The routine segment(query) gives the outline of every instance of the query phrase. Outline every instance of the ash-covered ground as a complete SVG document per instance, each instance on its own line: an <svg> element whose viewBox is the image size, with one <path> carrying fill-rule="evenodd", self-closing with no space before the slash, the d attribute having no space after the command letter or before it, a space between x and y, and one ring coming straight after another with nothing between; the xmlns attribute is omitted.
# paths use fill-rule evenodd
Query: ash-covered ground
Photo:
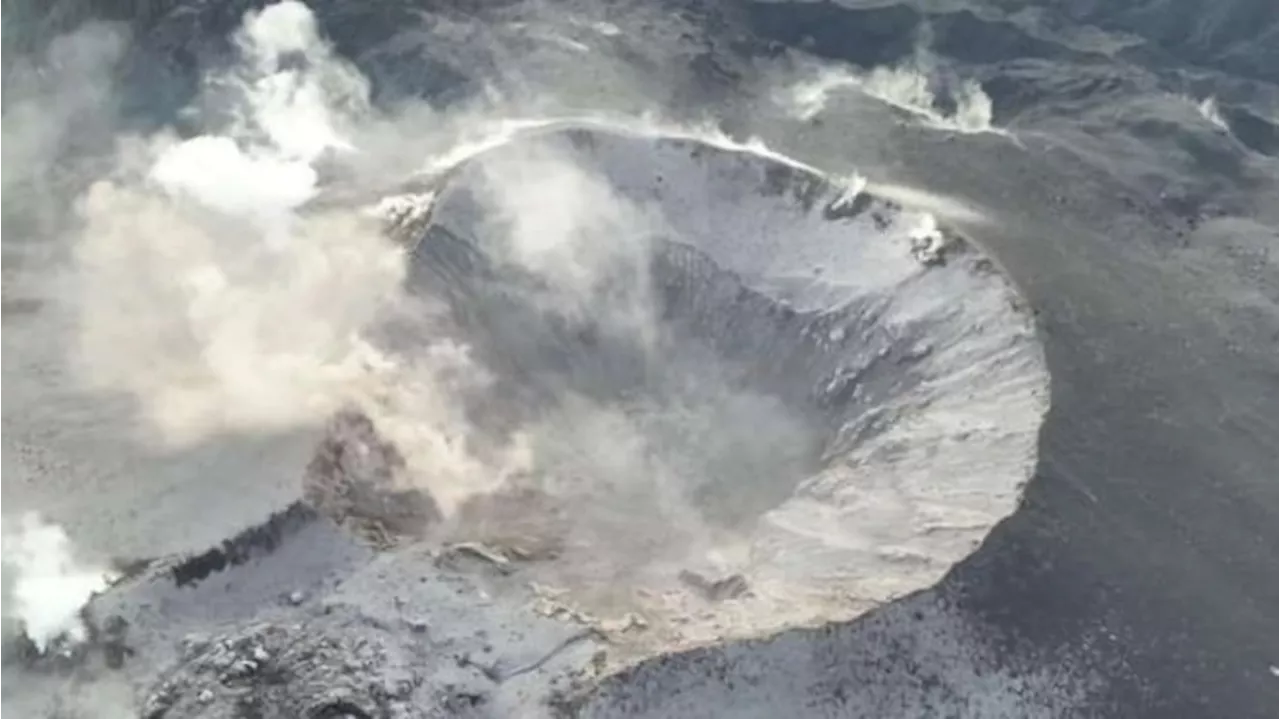
<svg viewBox="0 0 1280 719"><path fill-rule="evenodd" d="M1263 716L1275 715L1276 143L1275 6L1246 3L1147 3L507 3L317 2L256 13L248 3L7 4L4 9L4 614L4 708L21 716Z"/></svg>

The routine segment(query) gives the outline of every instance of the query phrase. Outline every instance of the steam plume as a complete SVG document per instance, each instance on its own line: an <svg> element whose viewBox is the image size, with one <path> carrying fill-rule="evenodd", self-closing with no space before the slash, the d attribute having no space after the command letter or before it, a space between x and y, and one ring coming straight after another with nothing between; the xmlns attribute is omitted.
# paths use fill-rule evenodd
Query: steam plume
<svg viewBox="0 0 1280 719"><path fill-rule="evenodd" d="M18 532L5 532L3 559L18 576L13 582L14 609L11 616L18 620L24 633L39 652L44 653L60 640L76 643L86 640L86 629L78 614L92 594L106 588L107 573L83 564L74 556L68 537L61 527L45 522L37 513L31 512L20 517Z"/></svg>

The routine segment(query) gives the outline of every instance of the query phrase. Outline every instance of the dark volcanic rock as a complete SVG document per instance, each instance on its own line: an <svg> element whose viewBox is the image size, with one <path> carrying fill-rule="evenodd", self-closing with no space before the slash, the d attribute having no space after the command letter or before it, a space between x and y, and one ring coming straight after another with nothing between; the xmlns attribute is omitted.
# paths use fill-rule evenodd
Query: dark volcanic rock
<svg viewBox="0 0 1280 719"><path fill-rule="evenodd" d="M433 499L422 490L398 487L406 470L405 460L398 449L379 435L372 421L365 415L353 410L339 412L331 421L327 433L307 467L303 480L303 498L319 511L340 524L354 523L368 530L396 535L417 534L440 519L441 515Z"/></svg>
<svg viewBox="0 0 1280 719"><path fill-rule="evenodd" d="M205 552L190 557L173 566L170 571L175 584L180 587L202 580L215 573L271 553L287 537L297 532L316 518L316 512L302 503L296 503L280 512L274 513L263 523L247 529Z"/></svg>
<svg viewBox="0 0 1280 719"><path fill-rule="evenodd" d="M423 680L406 669L420 643L403 644L387 635L388 628L341 607L299 623L286 624L258 623L199 643L147 697L142 714L150 719L172 716L222 716L225 709L264 719L304 717L369 716L421 716L409 710L407 702Z"/></svg>

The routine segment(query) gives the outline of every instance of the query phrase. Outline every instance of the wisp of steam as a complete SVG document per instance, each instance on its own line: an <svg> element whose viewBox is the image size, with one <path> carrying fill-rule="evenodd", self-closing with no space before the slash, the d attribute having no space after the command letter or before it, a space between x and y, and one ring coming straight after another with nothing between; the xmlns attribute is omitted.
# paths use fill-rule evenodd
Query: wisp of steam
<svg viewBox="0 0 1280 719"><path fill-rule="evenodd" d="M949 92L949 98L954 107L951 111L940 110L936 78L929 75L928 65L918 62L892 67L877 67L865 72L837 66L823 66L814 71L813 76L778 94L776 99L797 119L810 120L825 110L831 99L843 90L853 90L909 114L925 126L945 131L965 134L988 133L1004 134L1003 130L992 126L992 101L977 81L970 79L960 80Z"/></svg>

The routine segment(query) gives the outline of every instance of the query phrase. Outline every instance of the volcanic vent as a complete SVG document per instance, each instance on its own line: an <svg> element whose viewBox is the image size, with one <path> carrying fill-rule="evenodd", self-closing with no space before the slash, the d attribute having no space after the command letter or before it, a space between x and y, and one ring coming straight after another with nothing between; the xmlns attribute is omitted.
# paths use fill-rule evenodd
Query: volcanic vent
<svg viewBox="0 0 1280 719"><path fill-rule="evenodd" d="M475 156L452 170L438 187L430 223L414 232L408 289L428 305L443 307L448 326L489 379L461 392L472 453L519 446L523 465L484 490L434 487L455 537L511 548L538 585L586 614L632 617L650 639L669 646L857 615L878 602L930 584L975 547L994 523L1012 511L1033 465L1038 430L1047 406L1047 374L1029 315L991 261L929 217L784 161L692 140L648 137L581 127L532 133ZM385 344L409 358L431 338L406 320L384 331Z"/></svg>

